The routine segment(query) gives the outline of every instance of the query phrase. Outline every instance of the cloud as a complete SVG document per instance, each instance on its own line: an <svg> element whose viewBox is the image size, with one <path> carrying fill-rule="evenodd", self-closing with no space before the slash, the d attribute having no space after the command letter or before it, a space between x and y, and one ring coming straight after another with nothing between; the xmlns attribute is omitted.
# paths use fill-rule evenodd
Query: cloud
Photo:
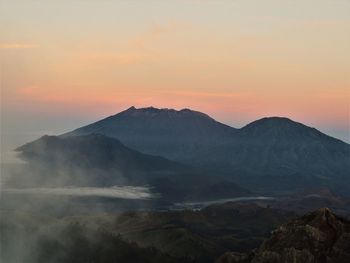
<svg viewBox="0 0 350 263"><path fill-rule="evenodd" d="M114 186L109 188L105 187L75 187L53 188L30 188L14 189L16 188L3 189L4 193L15 194L34 194L55 195L78 196L86 196L107 197L111 198L132 199L149 199L157 197L157 196L150 192L149 188L145 187L137 186Z"/></svg>
<svg viewBox="0 0 350 263"><path fill-rule="evenodd" d="M40 46L38 45L30 44L14 43L0 43L0 49L30 49L37 48Z"/></svg>

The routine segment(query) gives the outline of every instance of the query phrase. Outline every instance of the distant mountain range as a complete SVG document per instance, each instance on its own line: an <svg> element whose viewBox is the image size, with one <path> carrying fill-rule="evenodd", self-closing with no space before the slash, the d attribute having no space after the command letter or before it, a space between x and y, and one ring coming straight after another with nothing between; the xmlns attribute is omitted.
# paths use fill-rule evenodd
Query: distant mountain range
<svg viewBox="0 0 350 263"><path fill-rule="evenodd" d="M253 122L240 129L236 129L216 121L204 113L185 109L178 111L171 109L142 108L138 109L132 107L124 111L89 125L85 126L63 135L63 137L99 133L116 138L128 146L144 153L162 156L172 160L189 164L212 172L225 174L246 187L258 190L270 191L312 186L317 185L326 186L345 194L349 192L343 183L347 182L350 186L350 145L342 141L326 135L316 129L291 120L287 118L278 117L264 118Z"/></svg>
<svg viewBox="0 0 350 263"><path fill-rule="evenodd" d="M172 185L176 184L170 181L178 178L189 180L194 188L206 181L217 182L217 178L236 182L246 188L269 193L276 193L317 186L326 187L338 194L349 195L350 185L350 145L340 140L330 137L315 129L289 119L278 117L264 118L253 122L240 129L236 129L216 121L204 113L185 109L179 111L171 109L144 108L138 109L132 107L117 114L57 137L43 137L39 141L28 144L18 149L24 158L54 165L57 160L66 167L83 167L91 172L103 170L105 175L96 179L100 185L114 177L120 178L110 171L121 172L126 181L148 181L152 178L154 185L166 184L170 194ZM228 189L221 184L220 189ZM168 176L175 173L178 176Z"/></svg>

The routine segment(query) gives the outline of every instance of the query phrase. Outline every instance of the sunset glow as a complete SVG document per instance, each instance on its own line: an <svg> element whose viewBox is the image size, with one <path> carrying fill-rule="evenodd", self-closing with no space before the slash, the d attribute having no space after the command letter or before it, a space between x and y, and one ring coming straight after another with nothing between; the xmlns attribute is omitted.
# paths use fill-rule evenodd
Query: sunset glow
<svg viewBox="0 0 350 263"><path fill-rule="evenodd" d="M138 1L37 1L3 0L0 15L0 28L2 33L0 38L2 99L1 103L4 134L20 129L24 133L41 133L47 122L57 124L50 132L57 133L118 112L133 105L137 107L149 106L181 109L190 108L207 113L219 121L238 127L265 116L285 116L318 128L336 137L349 141L350 65L350 2L341 0L288 0L216 1L212 0ZM64 118L71 120L66 123L60 123Z"/></svg>

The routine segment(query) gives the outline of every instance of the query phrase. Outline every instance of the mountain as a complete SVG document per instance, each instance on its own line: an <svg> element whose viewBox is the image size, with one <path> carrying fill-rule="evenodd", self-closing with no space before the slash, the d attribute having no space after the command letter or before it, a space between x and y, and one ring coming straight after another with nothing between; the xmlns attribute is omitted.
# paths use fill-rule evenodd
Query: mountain
<svg viewBox="0 0 350 263"><path fill-rule="evenodd" d="M326 208L323 208L318 210L281 226L272 232L272 236L262 244L258 250L249 254L231 253L224 254L216 263L228 262L235 263L278 263L283 262L287 263L291 262L296 263L312 263L316 262L323 263L343 263L350 262L350 221L344 219L339 217Z"/></svg>
<svg viewBox="0 0 350 263"><path fill-rule="evenodd" d="M236 133L236 129L220 123L203 113L187 109L183 109L178 111L171 109L159 109L151 107L138 109L132 107L117 114L78 129L77 129L62 136L83 135L97 133L116 138L129 147L144 153L163 156L178 161L190 161L200 149L209 147L230 138Z"/></svg>
<svg viewBox="0 0 350 263"><path fill-rule="evenodd" d="M315 129L286 118L274 117L270 118L264 118L251 123L239 130L237 136L229 142L212 148L199 154L198 159L198 164L204 163L208 167L235 175L241 184L255 188L270 190L279 189L307 188L317 186L326 186L337 192L346 193L348 188L344 187L344 182L350 183L350 145L326 135Z"/></svg>
<svg viewBox="0 0 350 263"><path fill-rule="evenodd" d="M140 153L125 146L116 139L107 137L99 134L89 134L91 135L68 137L63 138L55 136L44 136L33 142L22 146L17 149L21 158L28 162L31 166L40 169L49 169L48 173L55 174L55 178L49 175L45 176L47 180L60 184L72 183L81 185L108 186L123 183L131 182L143 183L147 182L147 178L154 177L158 174L169 174L189 170L186 166L166 159L162 157L148 155ZM69 177L61 178L65 175L69 175Z"/></svg>
<svg viewBox="0 0 350 263"><path fill-rule="evenodd" d="M316 129L294 121L287 118L275 117L264 118L253 122L240 129L236 129L220 123L205 114L187 109L178 111L170 109L143 108L139 109L132 107L124 111L92 124L83 127L63 135L63 137L68 136L90 134L98 132L118 139L127 146L147 154L153 154L165 157L172 160L190 164L215 174L220 173L248 188L258 191L271 192L282 191L319 186L327 186L333 191L343 195L349 195L350 185L350 145L339 140L326 135Z"/></svg>
<svg viewBox="0 0 350 263"><path fill-rule="evenodd" d="M210 165L217 163L221 165L230 165L235 168L239 162L241 167L244 166L253 170L263 170L268 173L268 165L275 169L292 169L296 170L301 165L307 169L318 168L319 162L314 163L316 158L325 161L324 165L328 165L335 162L337 164L348 160L350 152L350 145L339 140L326 135L315 129L291 120L287 118L275 117L270 118L265 118L255 121L240 129L238 131L235 137L224 145L219 145L202 154L199 159ZM334 166L330 171L344 173L343 166L339 171L333 170ZM216 155L214 160L209 156L206 157L205 154L212 155ZM241 165L246 162L250 165Z"/></svg>
<svg viewBox="0 0 350 263"><path fill-rule="evenodd" d="M90 134L91 135L56 137L58 136L44 136L33 142L24 145L18 148L19 156L28 163L19 176L15 177L12 182L26 187L59 186L73 186L109 187L117 185L149 185L153 191L161 194L163 201L204 200L211 200L217 198L229 198L250 195L249 191L240 187L230 180L215 175L202 172L189 166L162 157L145 154L129 148L116 139L99 134Z"/></svg>

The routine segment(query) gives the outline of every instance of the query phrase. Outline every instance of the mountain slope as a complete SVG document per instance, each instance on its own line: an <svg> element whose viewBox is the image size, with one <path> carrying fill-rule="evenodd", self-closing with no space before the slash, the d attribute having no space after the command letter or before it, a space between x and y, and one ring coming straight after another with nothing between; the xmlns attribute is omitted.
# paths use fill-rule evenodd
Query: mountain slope
<svg viewBox="0 0 350 263"><path fill-rule="evenodd" d="M191 164L211 172L225 174L246 187L258 190L275 192L277 189L282 191L313 186L326 186L337 193L344 194L349 193L350 187L350 145L339 140L326 135L315 129L289 119L280 117L265 118L255 121L240 129L236 129L217 122L205 114L186 109L179 111L168 109L145 108L139 109L132 107L127 110L90 125L78 129L65 135L77 135L98 132L120 139L125 145L143 152L163 156L173 160Z"/></svg>
<svg viewBox="0 0 350 263"><path fill-rule="evenodd" d="M226 125L220 123L211 118L206 114L186 109L178 111L171 109L159 109L151 107L138 109L132 107L124 111L94 123L75 130L62 136L73 135L84 135L94 133L99 133L107 136L116 138L129 147L148 154L159 155L178 161L184 161L192 159L193 155L201 149L214 145L234 135L236 131L235 129Z"/></svg>
<svg viewBox="0 0 350 263"><path fill-rule="evenodd" d="M281 226L276 230L272 232L272 236L266 241L262 245L258 251L250 254L228 253L224 254L216 263L228 262L237 263L278 263L282 262L287 263L311 263L315 262L322 263L343 263L350 262L350 222L335 215L328 208L323 208Z"/></svg>
<svg viewBox="0 0 350 263"><path fill-rule="evenodd" d="M164 175L179 172L187 171L191 169L186 166L166 159L162 157L148 155L140 153L125 146L117 140L98 134L91 134L91 135L68 137L62 138L55 136L45 136L33 142L22 146L17 149L21 158L29 162L30 165L39 169L49 169L58 179L62 179L62 184L72 183L81 185L112 185L120 183L146 183L148 178L153 177L160 173ZM70 175L65 178L57 175ZM49 175L46 179L50 180ZM67 183L64 179L68 180Z"/></svg>
<svg viewBox="0 0 350 263"><path fill-rule="evenodd" d="M127 147L117 140L100 134L90 134L92 135L59 137L55 136L45 136L31 143L25 145L17 149L20 155L27 163L20 178L16 177L14 181L27 187L32 186L36 187L47 186L78 186L109 187L117 185L148 185L156 192L161 194L164 201L202 200L211 200L215 198L230 198L250 194L247 190L240 187L233 182L215 175L204 173L187 165L168 160L162 157L144 154Z"/></svg>
<svg viewBox="0 0 350 263"><path fill-rule="evenodd" d="M350 161L350 145L326 135L315 129L285 118L271 117L273 118L265 118L251 123L239 130L238 134L232 140L221 145L216 146L205 152L199 158L200 162L211 163L210 159L212 160L212 164L228 165L244 169L251 169L252 171L268 173L271 169L287 169L297 171L300 166L304 169L310 170L316 168L319 173L319 165L331 165L331 168L321 167L327 172L344 174L344 168L340 166ZM214 155L215 159L210 158ZM316 159L321 160L316 162Z"/></svg>
<svg viewBox="0 0 350 263"><path fill-rule="evenodd" d="M198 159L198 164L205 163L208 168L214 168L232 174L242 179L241 183L245 183L251 185L250 180L256 177L264 177L264 180L253 180L263 186L269 188L297 188L302 186L307 187L318 185L330 186L332 189L337 188L343 188L343 181L350 182L350 145L326 135L315 129L293 121L289 119L273 117L274 118L265 118L254 122L240 129L238 135L229 142L214 147L199 154Z"/></svg>

